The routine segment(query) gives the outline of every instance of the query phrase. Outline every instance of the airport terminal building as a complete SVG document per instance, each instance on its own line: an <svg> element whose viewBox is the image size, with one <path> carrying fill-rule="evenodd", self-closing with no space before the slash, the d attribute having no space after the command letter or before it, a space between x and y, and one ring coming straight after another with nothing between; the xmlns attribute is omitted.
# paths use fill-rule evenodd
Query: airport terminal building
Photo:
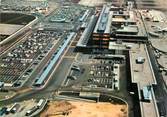
<svg viewBox="0 0 167 117"><path fill-rule="evenodd" d="M77 47L78 49L81 48L81 43L83 42L85 46L83 47L84 49L88 48L101 49L108 49L109 47L109 42L118 40L128 42L146 42L147 40L147 35L146 30L144 24L140 15L137 11L132 10L128 10L124 8L120 7L117 7L109 5L104 5L100 13L98 13L93 17L96 17L93 22L91 18L89 22L85 27L85 30L84 30L80 39L81 41L78 42ZM82 51L84 50L82 49L81 49Z"/></svg>

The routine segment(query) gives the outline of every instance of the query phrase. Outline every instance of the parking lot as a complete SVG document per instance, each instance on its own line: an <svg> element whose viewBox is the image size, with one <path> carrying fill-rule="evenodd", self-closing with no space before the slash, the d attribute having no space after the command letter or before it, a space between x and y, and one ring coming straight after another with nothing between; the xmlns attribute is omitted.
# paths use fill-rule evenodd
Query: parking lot
<svg viewBox="0 0 167 117"><path fill-rule="evenodd" d="M59 6L54 12L45 19L45 27L53 29L55 29L55 28L63 31L66 30L70 30L74 29L76 30L79 26L80 24L81 26L82 22L86 21L88 18L88 16L82 19L84 20L80 21L80 20L88 8L89 12L88 15L92 13L94 11L90 8L85 6L80 6L73 4L75 5L71 4L72 5L67 4L65 5Z"/></svg>
<svg viewBox="0 0 167 117"><path fill-rule="evenodd" d="M20 11L25 12L36 11L38 7L40 9L45 9L47 7L48 3L46 1L40 0L35 1L33 0L28 0L30 1L25 0L19 1L21 0L1 0L1 9L4 11Z"/></svg>
<svg viewBox="0 0 167 117"><path fill-rule="evenodd" d="M0 116L7 117L22 117L29 116L34 114L38 114L42 109L45 105L46 104L46 100L41 100L41 103L39 99L35 100L36 99L32 99L30 100L21 102L17 102L13 104L5 106L0 107ZM31 110L32 112L32 113L28 115L27 112L28 114ZM1 110L3 109L6 111Z"/></svg>
<svg viewBox="0 0 167 117"><path fill-rule="evenodd" d="M64 86L68 86L81 87L81 86L92 87L99 88L97 87L105 88L113 90L118 90L120 89L119 84L120 83L119 80L120 74L119 76L120 69L120 65L122 65L124 64L124 60L121 61L112 59L108 60L100 59L95 59L97 55L90 56L84 55L78 55L78 58L80 58L80 56L86 56L84 57L88 59L84 59L84 61L80 60L80 59L74 62L73 63L70 68L70 70L64 83Z"/></svg>
<svg viewBox="0 0 167 117"><path fill-rule="evenodd" d="M113 82L114 78L113 80L114 77L112 77L116 74L113 73L113 69L114 69L112 64L108 63L103 63L107 61L101 61L101 63L99 64L95 64L91 65L90 69L90 73L88 74L90 74L90 78L88 80L89 83L92 84L97 85L97 87L100 87L113 88Z"/></svg>
<svg viewBox="0 0 167 117"><path fill-rule="evenodd" d="M10 51L3 55L0 59L0 69L1 67L0 74L0 81L3 82L8 83L12 83L18 79L21 75L28 75L34 70L32 69L27 69L33 62L38 56L38 61L42 60L42 59L47 52L48 50L49 47L50 49L53 45L53 42L56 43L61 35L62 34L57 32L51 31L35 31L32 35L27 37L27 39L19 44L14 48ZM25 74L24 72L26 70Z"/></svg>

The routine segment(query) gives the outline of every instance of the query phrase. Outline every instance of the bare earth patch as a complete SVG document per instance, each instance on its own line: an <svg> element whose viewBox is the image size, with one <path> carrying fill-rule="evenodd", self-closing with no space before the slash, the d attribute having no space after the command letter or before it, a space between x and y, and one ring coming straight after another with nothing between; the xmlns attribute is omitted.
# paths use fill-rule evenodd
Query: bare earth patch
<svg viewBox="0 0 167 117"><path fill-rule="evenodd" d="M127 117L127 106L125 105L115 104L104 102L100 102L96 103L92 102L72 101L61 101L57 102L50 102L48 108L42 113L40 117L64 117L62 116L66 115L66 117Z"/></svg>

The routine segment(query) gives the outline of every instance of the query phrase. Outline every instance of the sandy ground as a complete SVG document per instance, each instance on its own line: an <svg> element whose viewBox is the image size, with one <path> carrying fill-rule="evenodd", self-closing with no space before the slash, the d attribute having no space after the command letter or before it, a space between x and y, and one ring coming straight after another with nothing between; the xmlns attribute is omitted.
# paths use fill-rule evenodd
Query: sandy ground
<svg viewBox="0 0 167 117"><path fill-rule="evenodd" d="M24 26L25 25L21 25L7 24L0 24L0 28L1 26L0 30L0 34L9 35L13 34L15 32Z"/></svg>
<svg viewBox="0 0 167 117"><path fill-rule="evenodd" d="M10 91L8 92L0 92L0 100L6 99L11 97L15 95L17 93Z"/></svg>
<svg viewBox="0 0 167 117"><path fill-rule="evenodd" d="M147 9L159 9L166 10L167 13L167 6L166 8L167 4L166 0L136 0L138 5L138 8Z"/></svg>
<svg viewBox="0 0 167 117"><path fill-rule="evenodd" d="M105 0L80 0L79 4L87 6L98 6L103 4L106 3Z"/></svg>
<svg viewBox="0 0 167 117"><path fill-rule="evenodd" d="M96 103L92 102L93 103L88 102L70 101L61 101L59 102L53 102L49 103L49 105L47 109L42 113L40 117L64 117L63 112L68 112L70 113L65 116L68 117L80 117L78 116L85 117L127 117L127 109L126 105L117 105L109 103L103 102Z"/></svg>
<svg viewBox="0 0 167 117"><path fill-rule="evenodd" d="M167 6L166 8L167 4L167 1L165 0L154 0L159 7L162 8L166 9L167 11Z"/></svg>

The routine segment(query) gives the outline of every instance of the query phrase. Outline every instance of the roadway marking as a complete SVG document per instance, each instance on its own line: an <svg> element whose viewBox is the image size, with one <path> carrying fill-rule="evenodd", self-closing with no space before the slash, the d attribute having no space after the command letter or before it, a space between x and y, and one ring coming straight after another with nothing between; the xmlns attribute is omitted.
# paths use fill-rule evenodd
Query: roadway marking
<svg viewBox="0 0 167 117"><path fill-rule="evenodd" d="M71 69L68 69L67 73L65 77L65 78L61 84L61 86L64 85L65 82L69 73L70 73ZM71 68L73 64L74 63L72 63L69 68ZM73 60L73 62L74 62L74 61Z"/></svg>
<svg viewBox="0 0 167 117"><path fill-rule="evenodd" d="M72 42L77 43L79 41L74 41Z"/></svg>
<svg viewBox="0 0 167 117"><path fill-rule="evenodd" d="M62 58L66 58L75 59L75 56L65 56Z"/></svg>
<svg viewBox="0 0 167 117"><path fill-rule="evenodd" d="M31 88L27 88L23 89L15 92L18 94L24 93L28 92L32 90Z"/></svg>
<svg viewBox="0 0 167 117"><path fill-rule="evenodd" d="M75 60L76 62L79 55L79 53L77 53L75 57Z"/></svg>

